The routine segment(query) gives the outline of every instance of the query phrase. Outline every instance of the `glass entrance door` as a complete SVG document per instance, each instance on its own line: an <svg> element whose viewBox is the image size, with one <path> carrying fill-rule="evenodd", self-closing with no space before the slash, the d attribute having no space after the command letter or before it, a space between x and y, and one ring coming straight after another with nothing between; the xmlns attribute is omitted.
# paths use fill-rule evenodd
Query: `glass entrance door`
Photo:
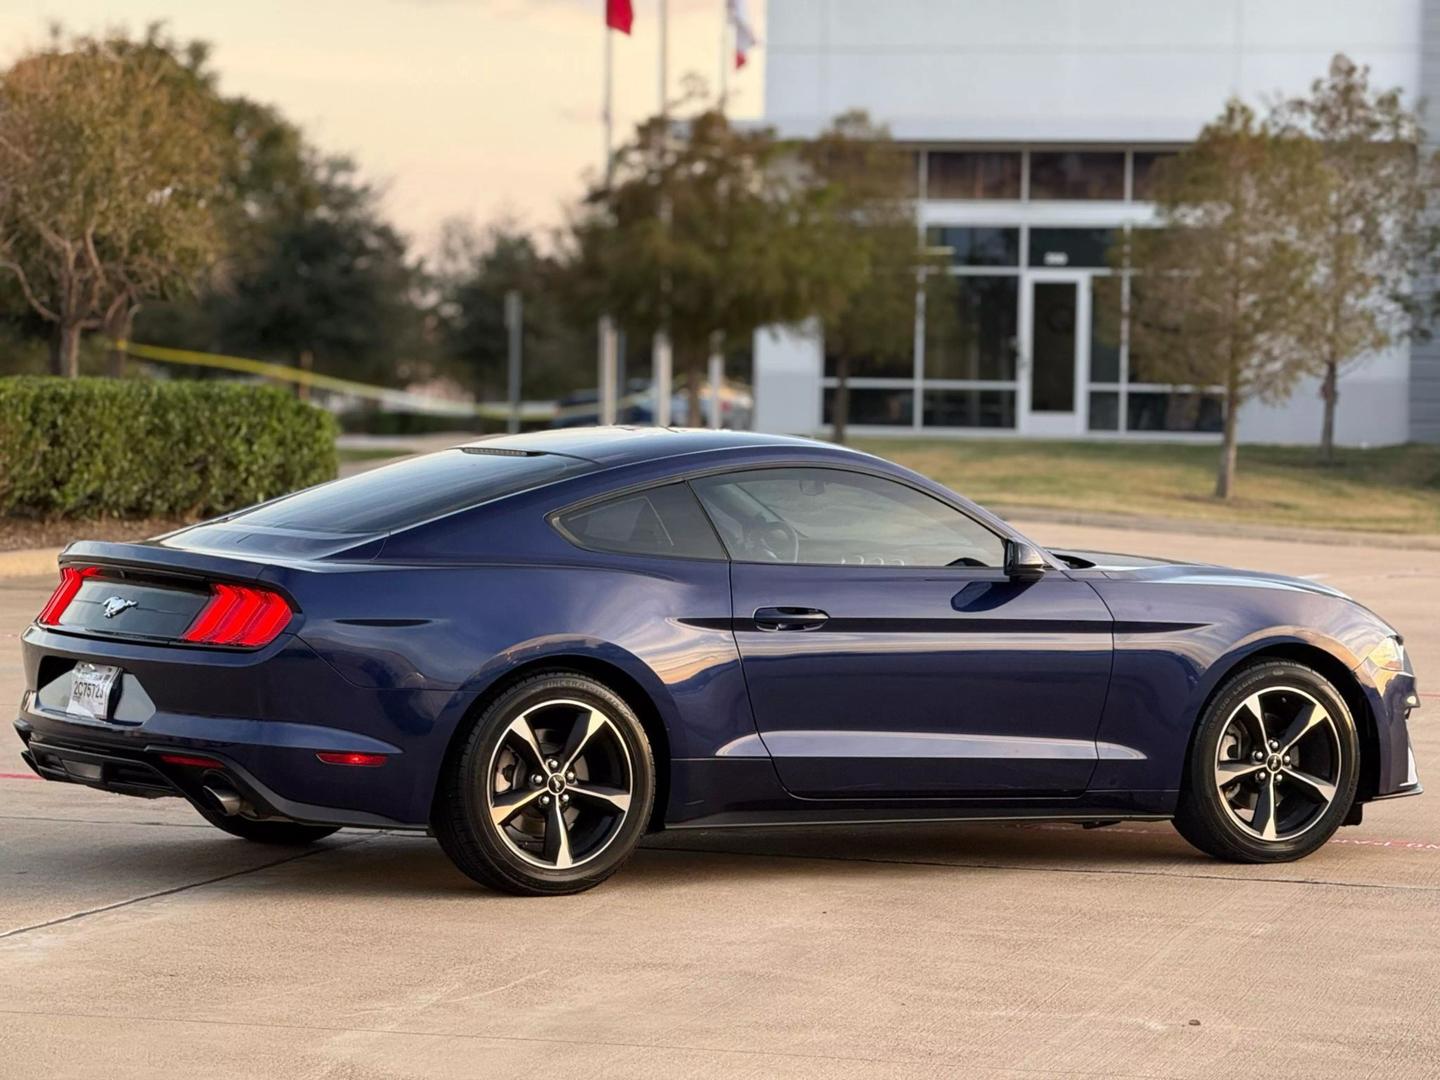
<svg viewBox="0 0 1440 1080"><path fill-rule="evenodd" d="M1025 282L1020 371L1020 428L1022 433L1041 435L1079 435L1085 430L1083 388L1090 335L1090 292L1086 275L1071 273L1031 273Z"/></svg>

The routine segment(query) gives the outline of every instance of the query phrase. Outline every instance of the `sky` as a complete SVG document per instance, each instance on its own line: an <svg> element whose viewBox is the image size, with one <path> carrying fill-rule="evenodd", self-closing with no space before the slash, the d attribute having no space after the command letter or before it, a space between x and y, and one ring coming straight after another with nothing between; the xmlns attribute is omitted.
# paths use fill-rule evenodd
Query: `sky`
<svg viewBox="0 0 1440 1080"><path fill-rule="evenodd" d="M0 7L0 61L7 63L46 42L49 25L58 21L69 31L93 32L121 26L137 34L151 22L164 21L176 38L209 41L222 90L275 105L324 151L349 155L383 188L390 218L424 251L435 244L442 221L459 215L481 224L508 215L538 229L558 224L582 190L582 175L597 174L602 164L603 0L6 0ZM634 36L614 35L616 140L658 106L658 0L635 0ZM683 75L697 73L713 87L720 71L723 0L669 0L671 95L678 95ZM749 7L763 46L730 81L732 116L755 117L763 111L764 0L751 0Z"/></svg>

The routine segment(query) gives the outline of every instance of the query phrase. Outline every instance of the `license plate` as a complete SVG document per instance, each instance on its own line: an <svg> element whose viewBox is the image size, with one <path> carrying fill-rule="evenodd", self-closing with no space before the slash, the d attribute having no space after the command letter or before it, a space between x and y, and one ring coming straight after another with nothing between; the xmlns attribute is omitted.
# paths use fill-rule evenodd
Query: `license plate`
<svg viewBox="0 0 1440 1080"><path fill-rule="evenodd" d="M78 662L73 670L69 702L67 710L70 714L102 720L109 720L115 687L121 673L117 666Z"/></svg>

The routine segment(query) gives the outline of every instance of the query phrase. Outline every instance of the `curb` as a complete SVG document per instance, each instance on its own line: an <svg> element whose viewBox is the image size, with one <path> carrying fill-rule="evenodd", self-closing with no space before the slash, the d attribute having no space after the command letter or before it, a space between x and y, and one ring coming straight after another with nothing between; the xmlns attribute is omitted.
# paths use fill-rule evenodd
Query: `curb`
<svg viewBox="0 0 1440 1080"><path fill-rule="evenodd" d="M0 552L0 579L46 576L53 577L56 573L57 558L63 548L55 548L28 549Z"/></svg>
<svg viewBox="0 0 1440 1080"><path fill-rule="evenodd" d="M1312 543L1327 546L1357 546L1430 551L1440 551L1440 534L1411 534L1319 529L1296 526L1276 526L1248 523L1219 522L1196 519L1135 516L1099 511L1069 511L1019 505L991 504L988 508L1008 522L1022 521L1037 524L1057 524L1130 530L1253 539L1272 541Z"/></svg>

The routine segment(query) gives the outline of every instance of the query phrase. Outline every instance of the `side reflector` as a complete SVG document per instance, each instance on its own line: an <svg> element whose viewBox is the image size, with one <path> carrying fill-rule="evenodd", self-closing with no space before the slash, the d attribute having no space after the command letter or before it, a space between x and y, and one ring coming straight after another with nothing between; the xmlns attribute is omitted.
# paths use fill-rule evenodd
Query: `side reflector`
<svg viewBox="0 0 1440 1080"><path fill-rule="evenodd" d="M61 568L61 581L44 607L37 617L37 622L43 625L57 626L61 617L82 586L84 579L100 574L100 567L80 567L66 566Z"/></svg>
<svg viewBox="0 0 1440 1080"><path fill-rule="evenodd" d="M212 597L182 636L182 640L206 644L258 647L273 641L290 621L293 612L284 598L275 593L254 587L217 583L212 585Z"/></svg>
<svg viewBox="0 0 1440 1080"><path fill-rule="evenodd" d="M160 758L165 764L184 767L224 769L223 763L215 759L207 757L168 753L161 753Z"/></svg>
<svg viewBox="0 0 1440 1080"><path fill-rule="evenodd" d="M322 762L327 764L360 767L374 767L383 766L387 760L387 756L382 754L351 752L319 752L316 756Z"/></svg>

